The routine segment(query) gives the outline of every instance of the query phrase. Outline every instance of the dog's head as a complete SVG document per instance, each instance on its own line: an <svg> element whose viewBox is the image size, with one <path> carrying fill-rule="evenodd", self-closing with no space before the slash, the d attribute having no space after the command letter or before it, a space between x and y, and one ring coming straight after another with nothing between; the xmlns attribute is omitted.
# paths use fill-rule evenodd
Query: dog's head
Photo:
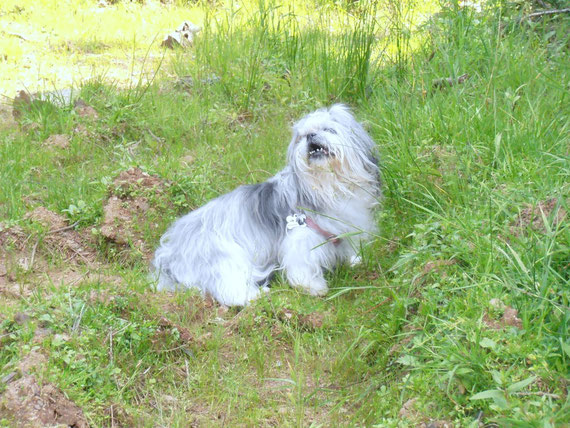
<svg viewBox="0 0 570 428"><path fill-rule="evenodd" d="M349 192L353 185L360 186L368 186L377 181L378 173L378 164L375 154L375 145L373 141L363 128L355 119L347 107L339 103L327 109L321 109L309 114L296 123L293 128L293 137L288 150L288 159L289 163L306 190L326 193L325 197L331 197L335 194Z"/></svg>

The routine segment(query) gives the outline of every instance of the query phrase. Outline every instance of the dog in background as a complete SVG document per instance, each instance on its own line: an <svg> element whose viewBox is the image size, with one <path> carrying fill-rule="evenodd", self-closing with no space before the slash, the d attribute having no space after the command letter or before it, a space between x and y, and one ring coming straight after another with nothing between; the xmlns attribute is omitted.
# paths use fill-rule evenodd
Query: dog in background
<svg viewBox="0 0 570 428"><path fill-rule="evenodd" d="M242 186L211 201L177 220L162 237L153 262L159 290L187 287L196 287L215 298L219 303L230 306L243 306L266 290L273 272L282 270L291 285L317 296L326 295L328 288L323 272L342 262L359 263L361 246L377 229L373 213L381 195L378 163L374 142L345 105L336 104L310 113L294 125L292 138L287 151L288 164L284 169L264 183Z"/></svg>

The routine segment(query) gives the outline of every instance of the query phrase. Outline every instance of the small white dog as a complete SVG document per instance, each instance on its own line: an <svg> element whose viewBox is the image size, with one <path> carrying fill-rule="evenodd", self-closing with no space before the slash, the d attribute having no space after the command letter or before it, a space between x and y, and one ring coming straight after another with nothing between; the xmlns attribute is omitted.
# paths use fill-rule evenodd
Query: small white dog
<svg viewBox="0 0 570 428"><path fill-rule="evenodd" d="M292 139L288 149L288 165L280 172L264 183L242 186L213 200L204 206L177 220L162 237L153 262L159 290L181 287L196 287L209 294L222 304L230 306L243 306L263 292L275 270L283 270L290 284L318 296L326 295L328 289L322 269L331 270L334 266L345 261L358 264L361 243L370 239L370 233L375 231L374 209L381 195L378 164L374 142L345 106L337 104L328 109L320 109L306 116L294 125Z"/></svg>

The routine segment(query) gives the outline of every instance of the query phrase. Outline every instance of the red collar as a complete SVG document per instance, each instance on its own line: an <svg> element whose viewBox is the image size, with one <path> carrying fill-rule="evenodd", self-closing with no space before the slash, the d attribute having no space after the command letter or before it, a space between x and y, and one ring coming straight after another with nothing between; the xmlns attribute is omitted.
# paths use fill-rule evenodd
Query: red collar
<svg viewBox="0 0 570 428"><path fill-rule="evenodd" d="M307 216L306 217L306 223L308 227L314 230L324 237L325 237L327 242L331 242L336 246L337 246L341 243L341 239L337 237L338 236L320 227L311 217Z"/></svg>

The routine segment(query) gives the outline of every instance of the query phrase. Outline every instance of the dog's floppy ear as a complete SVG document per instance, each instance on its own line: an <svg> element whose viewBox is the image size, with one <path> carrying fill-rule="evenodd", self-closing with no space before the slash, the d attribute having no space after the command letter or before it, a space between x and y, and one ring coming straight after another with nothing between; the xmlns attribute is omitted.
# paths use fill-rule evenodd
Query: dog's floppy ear
<svg viewBox="0 0 570 428"><path fill-rule="evenodd" d="M340 124L349 128L351 132L351 136L356 145L362 149L362 159L366 170L370 173L374 175L379 179L379 161L377 148L375 143L364 128L361 123L359 123L353 115L349 107L343 104L335 104L329 108L329 113L333 121L340 123Z"/></svg>
<svg viewBox="0 0 570 428"><path fill-rule="evenodd" d="M331 106L328 111L330 115L333 120L342 124L346 124L348 122L354 122L355 120L351 112L349 107L344 104L338 103Z"/></svg>

